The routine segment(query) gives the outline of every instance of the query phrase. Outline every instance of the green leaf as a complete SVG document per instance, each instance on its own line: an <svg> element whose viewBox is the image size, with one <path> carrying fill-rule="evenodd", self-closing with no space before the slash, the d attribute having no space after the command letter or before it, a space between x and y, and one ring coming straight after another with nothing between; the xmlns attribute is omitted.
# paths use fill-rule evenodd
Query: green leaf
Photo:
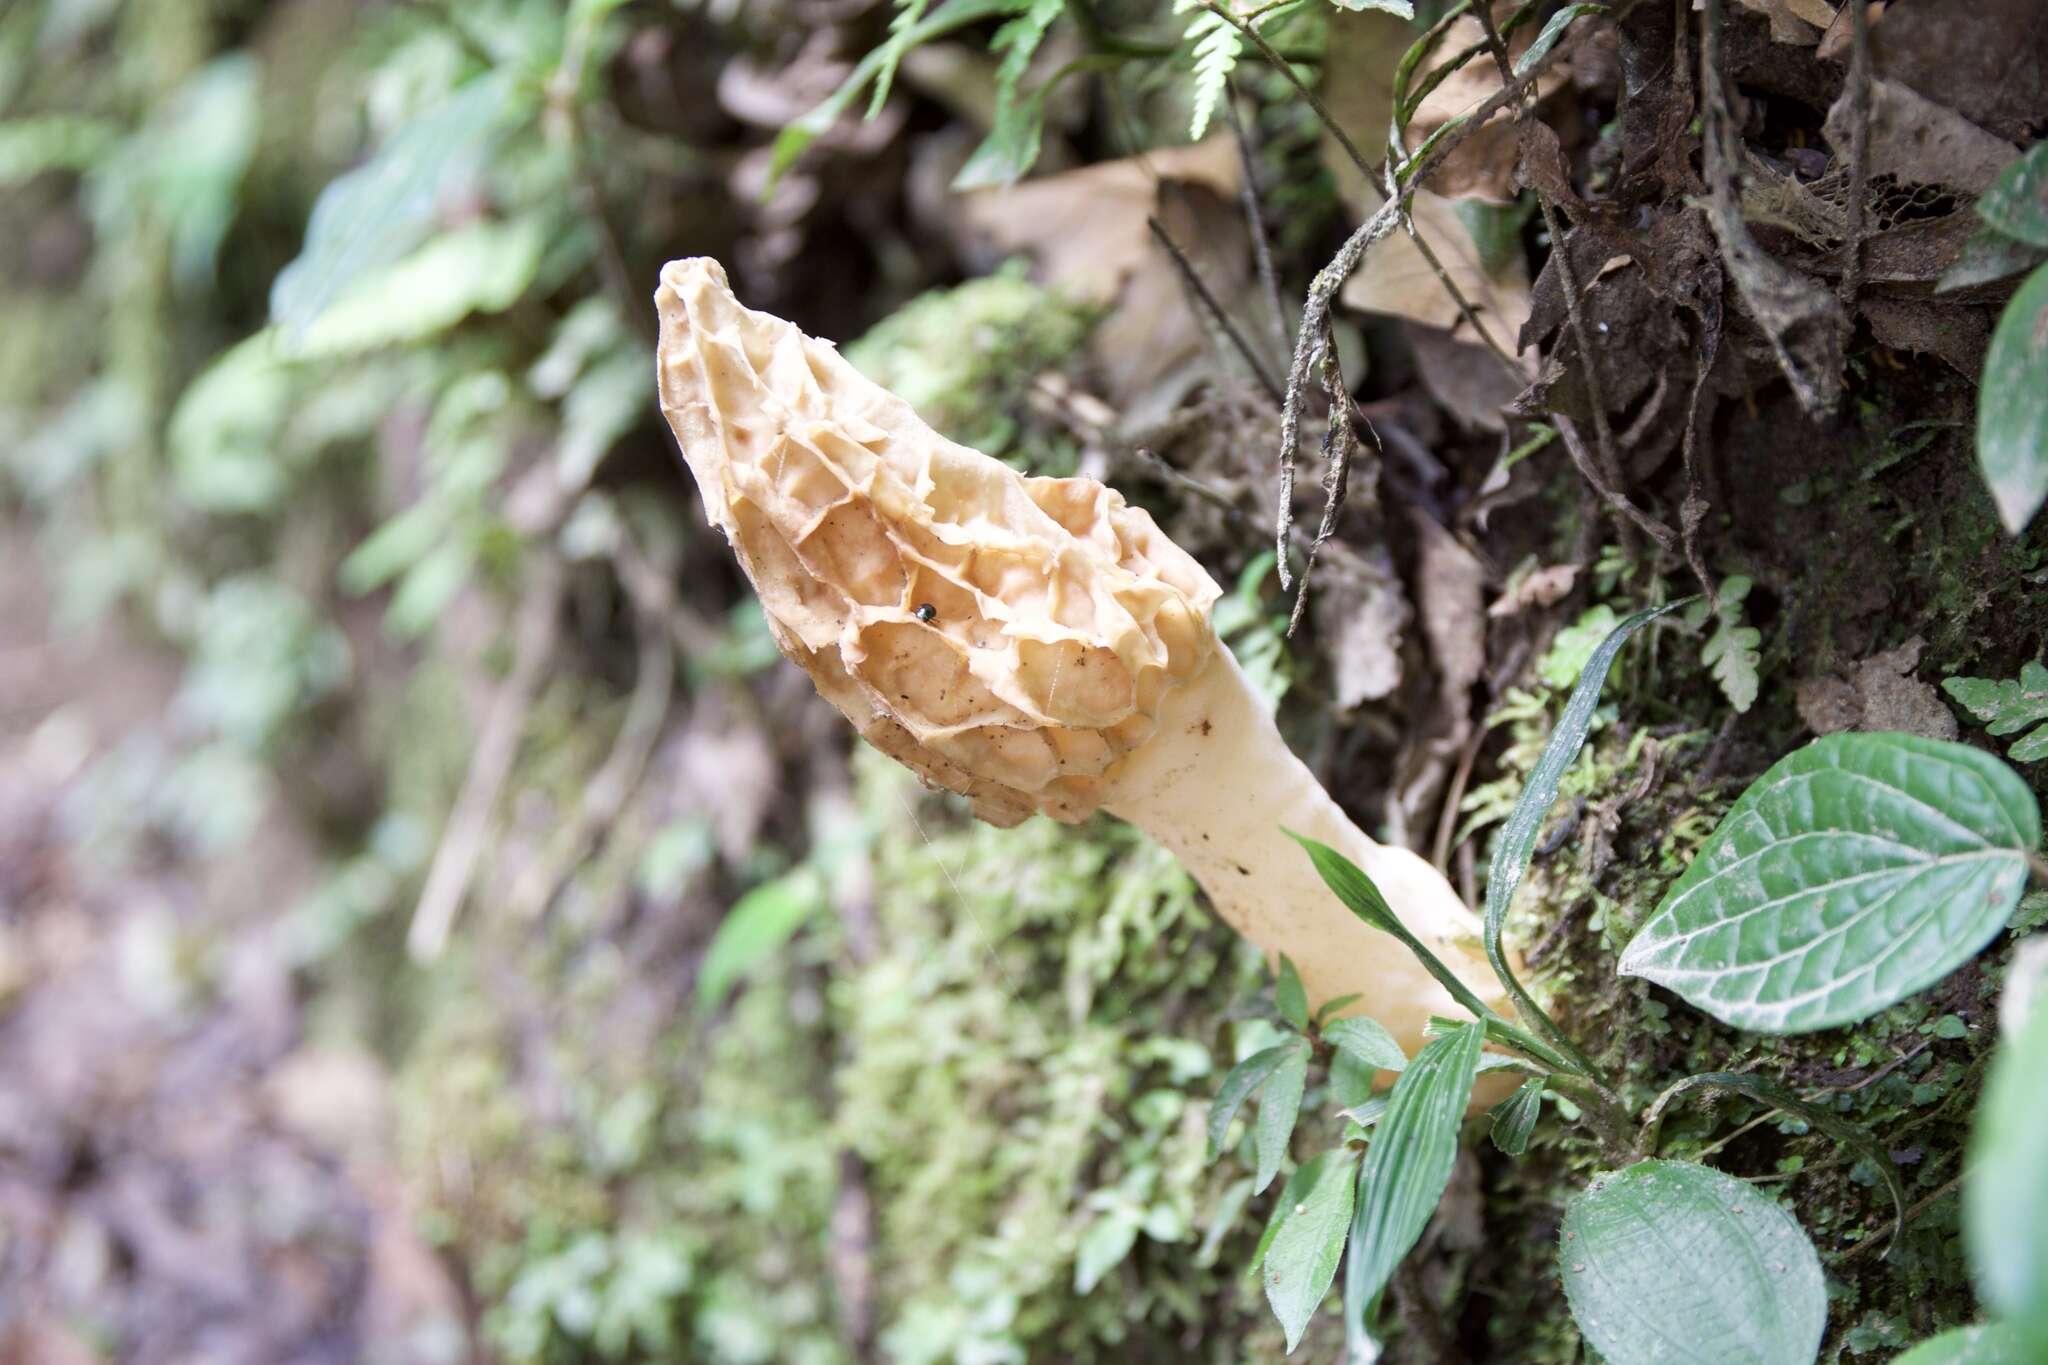
<svg viewBox="0 0 2048 1365"><path fill-rule="evenodd" d="M1314 1018L1315 1025L1319 1030L1330 1017L1362 999L1362 993L1353 992L1327 1000L1317 1008Z"/></svg>
<svg viewBox="0 0 2048 1365"><path fill-rule="evenodd" d="M870 51L830 96L782 130L772 147L769 181L771 186L817 137L828 131L879 75L885 64L918 45L985 19L1016 12L1019 0L946 0L893 40Z"/></svg>
<svg viewBox="0 0 2048 1365"><path fill-rule="evenodd" d="M2048 497L2048 265L2031 273L2000 316L1987 356L1979 397L1977 448L1980 471L2009 533L2018 536Z"/></svg>
<svg viewBox="0 0 2048 1365"><path fill-rule="evenodd" d="M1457 1153L1459 1132L1476 1071L1485 1029L1476 1021L1425 1045L1395 1083L1361 1170L1359 1200L1354 1218L1345 1292L1346 1303L1367 1304L1377 1297L1426 1226L1447 1185Z"/></svg>
<svg viewBox="0 0 2048 1365"><path fill-rule="evenodd" d="M1742 625L1742 605L1753 585L1748 576L1733 575L1720 582L1712 614L1717 626L1702 646L1701 658L1737 713L1747 713L1759 692L1760 630Z"/></svg>
<svg viewBox="0 0 2048 1365"><path fill-rule="evenodd" d="M1013 183L1028 172L1040 153L1047 97L1073 65L1044 81L1036 90L1020 98L1019 85L1050 26L1065 10L1064 0L1031 0L1023 12L1000 27L990 41L990 52L1002 54L995 75L996 98L990 132L955 176L952 188L960 190Z"/></svg>
<svg viewBox="0 0 2048 1365"><path fill-rule="evenodd" d="M1415 16L1412 0L1331 0L1337 8L1356 13L1369 12L1385 12L1406 20L1413 20Z"/></svg>
<svg viewBox="0 0 2048 1365"><path fill-rule="evenodd" d="M393 344L421 340L440 333L474 313L496 313L510 307L530 286L539 268L546 241L545 223L537 216L506 222L478 221L439 235L402 260L373 272L343 290L319 315L295 334L287 330L280 337L279 351L294 360L351 355Z"/></svg>
<svg viewBox="0 0 2048 1365"><path fill-rule="evenodd" d="M1513 72L1517 78L1524 76L1547 56L1575 20L1586 15L1603 13L1607 10L1604 5L1589 3L1575 3L1566 6L1551 17L1528 48L1514 61Z"/></svg>
<svg viewBox="0 0 2048 1365"><path fill-rule="evenodd" d="M1399 1072L1405 1070L1409 1060L1390 1033L1374 1020L1360 1015L1331 1021L1321 1030L1323 1039L1334 1047L1376 1070Z"/></svg>
<svg viewBox="0 0 2048 1365"><path fill-rule="evenodd" d="M1076 1249L1074 1288L1077 1294L1085 1295L1091 1292L1106 1274L1125 1259L1134 1245L1142 1224L1142 1217L1136 1210L1116 1208L1102 1213L1082 1234Z"/></svg>
<svg viewBox="0 0 2048 1365"><path fill-rule="evenodd" d="M1800 1033L1860 1020L1937 981L1976 954L2006 924L2028 876L2027 851L2040 843L2040 815L2032 794L2005 763L1965 746L1899 734L1870 733L1826 736L1782 759L1745 792L1621 957L1619 972L1658 982L1723 1022L1765 1033Z"/></svg>
<svg viewBox="0 0 2048 1365"><path fill-rule="evenodd" d="M2040 1354L2017 1328L2002 1323L1952 1329L1922 1343L1894 1359L1891 1365L2038 1365Z"/></svg>
<svg viewBox="0 0 2048 1365"><path fill-rule="evenodd" d="M1567 1206L1559 1250L1559 1266L1574 1317L1592 1348L1617 1365L1812 1365L1827 1322L1826 1289L1818 1257L1804 1231L1790 1214L1740 1180L1702 1165L1652 1159L1602 1178Z"/></svg>
<svg viewBox="0 0 2048 1365"><path fill-rule="evenodd" d="M1939 294L1997 281L2041 265L2048 254L2042 249L2017 240L1989 226L1976 231L1937 282L1935 292Z"/></svg>
<svg viewBox="0 0 2048 1365"><path fill-rule="evenodd" d="M1283 1327L1288 1353L1293 1351L1333 1283L1349 1231L1355 1198L1357 1159L1347 1148L1320 1154L1300 1169L1312 1173L1298 1193L1290 1180L1291 1202L1283 1202L1274 1215L1275 1231L1260 1267L1268 1301Z"/></svg>
<svg viewBox="0 0 2048 1365"><path fill-rule="evenodd" d="M1515 977L1501 945L1506 916L1520 882L1531 861L1542 826L1555 799L1562 778L1584 744L1607 674L1620 650L1637 631L1659 617L1689 604L1690 598L1638 612L1617 624L1591 652L1550 737L1498 837L1489 869L1483 929L1484 947L1493 969L1515 997L1526 1018L1548 1025L1547 1018ZM1554 1025L1547 1029L1556 1038Z"/></svg>
<svg viewBox="0 0 2048 1365"><path fill-rule="evenodd" d="M1283 953L1280 957L1280 969L1276 987L1276 1004L1283 1019L1297 1031L1307 1033L1309 1026L1309 1019L1305 989L1291 958Z"/></svg>
<svg viewBox="0 0 2048 1365"><path fill-rule="evenodd" d="M805 921L825 904L823 880L810 868L803 867L762 884L741 895L722 920L706 952L696 984L699 1008L716 1008L734 984L756 968L790 940Z"/></svg>
<svg viewBox="0 0 2048 1365"><path fill-rule="evenodd" d="M1490 1112L1492 1141L1504 1154L1518 1157L1524 1153L1540 1113L1546 1078L1538 1076L1525 1081L1510 1097L1494 1107Z"/></svg>
<svg viewBox="0 0 2048 1365"><path fill-rule="evenodd" d="M2039 1342L2048 1343L2048 1087L2041 1082L2048 1073L2048 1009L2037 1005L2016 1033L2002 1043L1994 1059L1974 1123L1965 1161L1962 1216L1965 1246L1981 1303Z"/></svg>
<svg viewBox="0 0 2048 1365"><path fill-rule="evenodd" d="M2023 665L2018 679L2001 681L1959 677L1944 679L1942 687L1950 696L1974 715L1994 737L2007 735L2048 719L2048 668L2034 660ZM2007 756L2018 762L2034 761L2048 756L2048 722L2011 744Z"/></svg>
<svg viewBox="0 0 2048 1365"><path fill-rule="evenodd" d="M0 185L19 184L49 171L82 171L95 164L118 139L118 128L111 123L81 115L57 114L0 122Z"/></svg>
<svg viewBox="0 0 2048 1365"><path fill-rule="evenodd" d="M1282 831L1303 847L1327 887L1362 921L1399 939L1462 1006L1479 1018L1490 1013L1478 997L1418 940L1399 920L1369 877L1350 860L1328 846L1287 829Z"/></svg>
<svg viewBox="0 0 2048 1365"><path fill-rule="evenodd" d="M467 165L481 158L504 129L531 113L534 93L506 71L471 79L434 108L401 127L368 162L329 183L314 204L301 253L277 275L270 295L271 316L294 340L345 290L376 268L398 259L427 235L441 191Z"/></svg>
<svg viewBox="0 0 2048 1365"><path fill-rule="evenodd" d="M1222 1151L1231 1121L1247 1099L1267 1082L1294 1044L1277 1045L1258 1052L1238 1063L1227 1073L1209 1110L1208 1125L1211 1159Z"/></svg>
<svg viewBox="0 0 2048 1365"><path fill-rule="evenodd" d="M1194 14L1184 34L1184 40L1192 45L1195 85L1191 101L1190 139L1198 141L1203 137L1219 103L1226 93L1229 79L1242 53L1244 37L1237 27L1221 16L1206 9ZM1183 13L1196 8L1196 0L1175 0L1174 12Z"/></svg>
<svg viewBox="0 0 2048 1365"><path fill-rule="evenodd" d="M891 19L888 36L880 50L882 55L866 115L868 119L874 118L882 109L892 88L894 78L902 57L916 41L911 36L929 6L929 0L896 0L896 11Z"/></svg>
<svg viewBox="0 0 2048 1365"><path fill-rule="evenodd" d="M1261 1096L1256 1128L1256 1169L1254 1177L1254 1192L1263 1191L1277 1173L1287 1154L1290 1140L1297 1121L1306 1082L1306 1072L1311 1049L1305 1039L1283 1045L1283 1054Z"/></svg>
<svg viewBox="0 0 2048 1365"><path fill-rule="evenodd" d="M2007 167L1976 205L1978 215L1998 231L2038 248L2048 249L2048 143L2040 143Z"/></svg>

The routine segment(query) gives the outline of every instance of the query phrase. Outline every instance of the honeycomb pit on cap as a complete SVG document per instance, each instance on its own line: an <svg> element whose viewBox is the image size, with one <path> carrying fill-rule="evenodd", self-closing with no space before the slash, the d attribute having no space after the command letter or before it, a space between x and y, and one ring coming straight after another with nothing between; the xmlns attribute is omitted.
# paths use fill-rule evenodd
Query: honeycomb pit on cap
<svg viewBox="0 0 2048 1365"><path fill-rule="evenodd" d="M868 741L933 784L964 795L979 818L1006 827L1037 811L1073 823L1101 808L1139 825L1180 858L1226 921L1268 953L1292 958L1314 1005L1349 994L1413 1052L1430 1016L1465 1013L1400 943L1352 916L1325 887L1285 828L1332 845L1368 872L1402 921L1488 1003L1507 1012L1478 940L1479 924L1438 871L1409 850L1378 845L1355 827L1293 754L1208 619L1220 589L1203 569L1115 491L1092 479L1035 479L933 432L904 401L863 377L828 343L737 302L717 261L697 257L667 264L657 292L659 397L714 525L722 529L760 597L775 640Z"/></svg>

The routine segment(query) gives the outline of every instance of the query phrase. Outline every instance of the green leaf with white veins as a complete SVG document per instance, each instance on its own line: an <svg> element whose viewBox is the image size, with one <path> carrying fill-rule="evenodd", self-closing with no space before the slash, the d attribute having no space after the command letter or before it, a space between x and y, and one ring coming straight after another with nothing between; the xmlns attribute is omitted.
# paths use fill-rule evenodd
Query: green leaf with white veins
<svg viewBox="0 0 2048 1365"><path fill-rule="evenodd" d="M1816 1252L1795 1218L1741 1180L1693 1162L1651 1160L1602 1178L1566 1208L1558 1261L1573 1315L1589 1344L1613 1365L1812 1365L1828 1319L1825 1284Z"/></svg>
<svg viewBox="0 0 2048 1365"><path fill-rule="evenodd" d="M1475 1021L1425 1045L1394 1085L1364 1161L1346 1274L1345 1302L1363 1305L1377 1297L1426 1227L1447 1186L1457 1152L1459 1131L1477 1068L1485 1026Z"/></svg>
<svg viewBox="0 0 2048 1365"><path fill-rule="evenodd" d="M1829 735L1784 758L1746 791L1622 956L1619 971L1659 983L1725 1023L1769 1034L1799 1033L1858 1021L1932 984L1974 956L2005 924L2026 884L2029 852L2041 843L2040 811L2028 787L1999 759L1962 745L1897 734Z"/></svg>
<svg viewBox="0 0 2048 1365"><path fill-rule="evenodd" d="M2006 736L2042 723L2011 744L2007 755L2014 761L2025 762L2048 758L2048 668L2036 660L2023 665L2018 679L2002 681L1954 676L1943 681L1943 689L1977 718L1992 736Z"/></svg>

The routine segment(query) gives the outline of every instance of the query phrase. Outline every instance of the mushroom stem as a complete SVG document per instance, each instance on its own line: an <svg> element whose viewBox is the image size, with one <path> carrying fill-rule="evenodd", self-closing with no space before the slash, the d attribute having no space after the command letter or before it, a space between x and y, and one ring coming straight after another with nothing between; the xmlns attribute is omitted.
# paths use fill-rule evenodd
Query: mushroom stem
<svg viewBox="0 0 2048 1365"><path fill-rule="evenodd" d="M1287 830L1326 843L1370 876L1403 924L1483 1000L1511 1018L1502 987L1484 958L1479 921L1436 868L1408 849L1379 844L1358 829L1285 743L1265 702L1221 643L1202 672L1166 697L1153 738L1126 758L1105 796L1104 809L1140 827L1174 854L1201 885L1223 919L1275 960L1283 952L1294 963L1314 1009L1326 1001L1357 994L1354 1010L1371 1015L1411 1053L1421 1045L1430 1016L1462 1017L1466 1012L1403 944L1353 915L1322 882L1306 852L1287 836Z"/></svg>

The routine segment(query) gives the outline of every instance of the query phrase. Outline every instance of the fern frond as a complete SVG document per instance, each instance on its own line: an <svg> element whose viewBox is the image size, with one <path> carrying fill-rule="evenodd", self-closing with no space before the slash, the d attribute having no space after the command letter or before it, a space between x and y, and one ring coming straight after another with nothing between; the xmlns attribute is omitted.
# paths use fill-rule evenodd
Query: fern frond
<svg viewBox="0 0 2048 1365"><path fill-rule="evenodd" d="M887 100L901 58L913 46L913 33L929 6L931 0L897 0L897 7L890 24L889 35L881 48L882 56L866 116L871 119L877 115Z"/></svg>
<svg viewBox="0 0 2048 1365"><path fill-rule="evenodd" d="M1183 38L1192 44L1195 84L1191 117L1190 138L1196 141L1203 137L1219 103L1226 93L1228 80L1241 56L1244 41L1239 29L1219 15L1205 10L1192 17ZM1195 7L1197 0L1176 0L1175 12L1184 12Z"/></svg>
<svg viewBox="0 0 2048 1365"><path fill-rule="evenodd" d="M996 73L997 98L999 107L1013 100L1020 82L1050 26L1064 12L1065 0L1028 0L1027 6L1018 16L999 27L991 40L991 51L1002 54Z"/></svg>

